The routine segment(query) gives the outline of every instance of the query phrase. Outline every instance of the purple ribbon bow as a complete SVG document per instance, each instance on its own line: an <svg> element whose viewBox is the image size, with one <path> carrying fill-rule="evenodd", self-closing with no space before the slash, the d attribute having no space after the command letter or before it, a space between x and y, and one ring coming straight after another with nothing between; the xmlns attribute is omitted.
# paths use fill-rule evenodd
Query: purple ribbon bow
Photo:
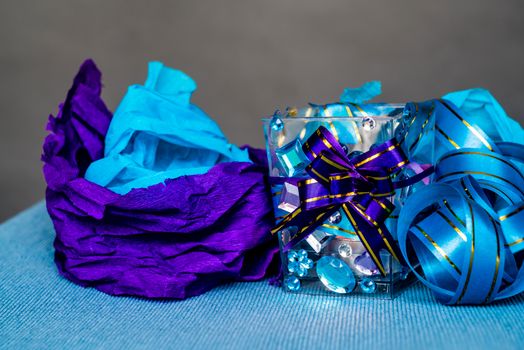
<svg viewBox="0 0 524 350"><path fill-rule="evenodd" d="M390 140L350 160L342 146L328 130L322 126L303 144L303 150L311 162L306 169L311 178L298 181L300 205L296 210L285 216L279 224L270 231L274 234L285 228L289 228L291 233L289 240L284 247L285 252L308 235L335 212L340 209L347 217L381 273L385 275L386 271L381 261L379 253L381 249L387 249L398 261L403 262L398 246L384 223L395 207L387 198L394 194L395 189L416 182L420 177L404 183L392 183L392 176L409 162L396 139Z"/></svg>

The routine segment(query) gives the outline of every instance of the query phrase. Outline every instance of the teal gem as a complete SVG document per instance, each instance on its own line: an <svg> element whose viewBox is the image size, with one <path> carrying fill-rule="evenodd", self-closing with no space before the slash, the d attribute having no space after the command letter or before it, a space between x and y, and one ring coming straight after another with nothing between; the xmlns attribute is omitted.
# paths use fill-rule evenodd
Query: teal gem
<svg viewBox="0 0 524 350"><path fill-rule="evenodd" d="M368 278L364 278L360 283L360 289L365 293L374 293L376 289L376 285L374 281L372 279Z"/></svg>
<svg viewBox="0 0 524 350"><path fill-rule="evenodd" d="M356 282L353 273L347 264L341 260L331 256L324 256L317 261L317 266L316 268L317 274L321 282L330 290L337 293L350 293L355 288Z"/></svg>
<svg viewBox="0 0 524 350"><path fill-rule="evenodd" d="M272 130L277 131L279 131L283 129L284 125L284 123L280 117L280 113L278 110L273 116L270 122L270 126Z"/></svg>
<svg viewBox="0 0 524 350"><path fill-rule="evenodd" d="M288 290L292 291L296 291L300 289L301 283L300 285L300 281L297 277L293 276L287 276L284 280L284 285Z"/></svg>
<svg viewBox="0 0 524 350"><path fill-rule="evenodd" d="M299 174L303 172L308 162L308 159L304 153L302 149L302 143L297 139L274 151L277 157L278 158L283 169L289 177Z"/></svg>

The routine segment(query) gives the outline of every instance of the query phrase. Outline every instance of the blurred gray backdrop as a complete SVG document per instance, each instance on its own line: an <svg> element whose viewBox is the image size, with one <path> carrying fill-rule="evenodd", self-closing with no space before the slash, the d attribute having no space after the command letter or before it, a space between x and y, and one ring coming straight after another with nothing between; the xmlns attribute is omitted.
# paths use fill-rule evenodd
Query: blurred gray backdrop
<svg viewBox="0 0 524 350"><path fill-rule="evenodd" d="M160 60L191 75L200 86L193 100L216 119L230 139L236 143L263 146L260 118L269 114L277 107L335 101L345 86L357 86L368 80L383 80L383 101L421 100L439 96L449 91L480 86L490 89L512 116L524 122L524 0L433 1L349 0L182 1L74 0L14 1L0 0L0 222L43 197L45 188L41 172L40 154L48 114L56 114L58 103L63 100L78 67L85 58L93 58L103 72L105 101L113 111L130 83L144 82L148 60Z"/></svg>

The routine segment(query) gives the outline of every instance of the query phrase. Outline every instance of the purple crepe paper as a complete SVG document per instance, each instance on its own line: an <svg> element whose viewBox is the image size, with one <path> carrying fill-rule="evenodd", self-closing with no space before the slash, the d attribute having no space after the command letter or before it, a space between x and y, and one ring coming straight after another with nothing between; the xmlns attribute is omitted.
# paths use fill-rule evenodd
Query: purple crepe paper
<svg viewBox="0 0 524 350"><path fill-rule="evenodd" d="M56 118L50 115L48 127L49 132L43 146L44 175L48 185L46 195L47 208L56 230L55 249L55 261L61 274L77 284L95 288L111 295L130 295L151 298L172 298L181 299L200 294L222 283L233 281L254 281L276 273L278 254L277 240L268 233L274 222L266 179L267 165L264 151L248 148L254 164L237 162L217 164L205 175L185 176L143 189L136 189L122 196L84 179L84 174L89 164L103 156L104 140L112 115L101 99L101 73L90 59L83 63Z"/></svg>

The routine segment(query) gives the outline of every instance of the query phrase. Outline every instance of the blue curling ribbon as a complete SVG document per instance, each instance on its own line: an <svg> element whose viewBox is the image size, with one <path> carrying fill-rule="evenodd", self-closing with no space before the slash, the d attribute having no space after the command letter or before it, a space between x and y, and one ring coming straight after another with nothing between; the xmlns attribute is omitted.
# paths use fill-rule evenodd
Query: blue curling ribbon
<svg viewBox="0 0 524 350"><path fill-rule="evenodd" d="M521 227L524 222L524 145L507 141L510 127L515 134L522 134L522 129L497 108L482 108L494 105L492 96L482 90L471 90L455 94L467 112L459 109L449 100L434 100L406 106L410 116L407 120L409 127L406 131L406 147L409 153L422 149L430 149L433 143L437 161L435 166L434 183L420 189L410 196L400 212L397 230L399 246L406 261L420 280L433 291L438 301L447 305L464 304L482 304L513 296L524 291L524 232ZM479 122L469 115L472 111L481 112L490 119ZM499 128L484 130L477 125L482 124L488 126L500 121ZM415 270L416 263L420 264L421 271ZM475 97L468 102L471 93Z"/></svg>

